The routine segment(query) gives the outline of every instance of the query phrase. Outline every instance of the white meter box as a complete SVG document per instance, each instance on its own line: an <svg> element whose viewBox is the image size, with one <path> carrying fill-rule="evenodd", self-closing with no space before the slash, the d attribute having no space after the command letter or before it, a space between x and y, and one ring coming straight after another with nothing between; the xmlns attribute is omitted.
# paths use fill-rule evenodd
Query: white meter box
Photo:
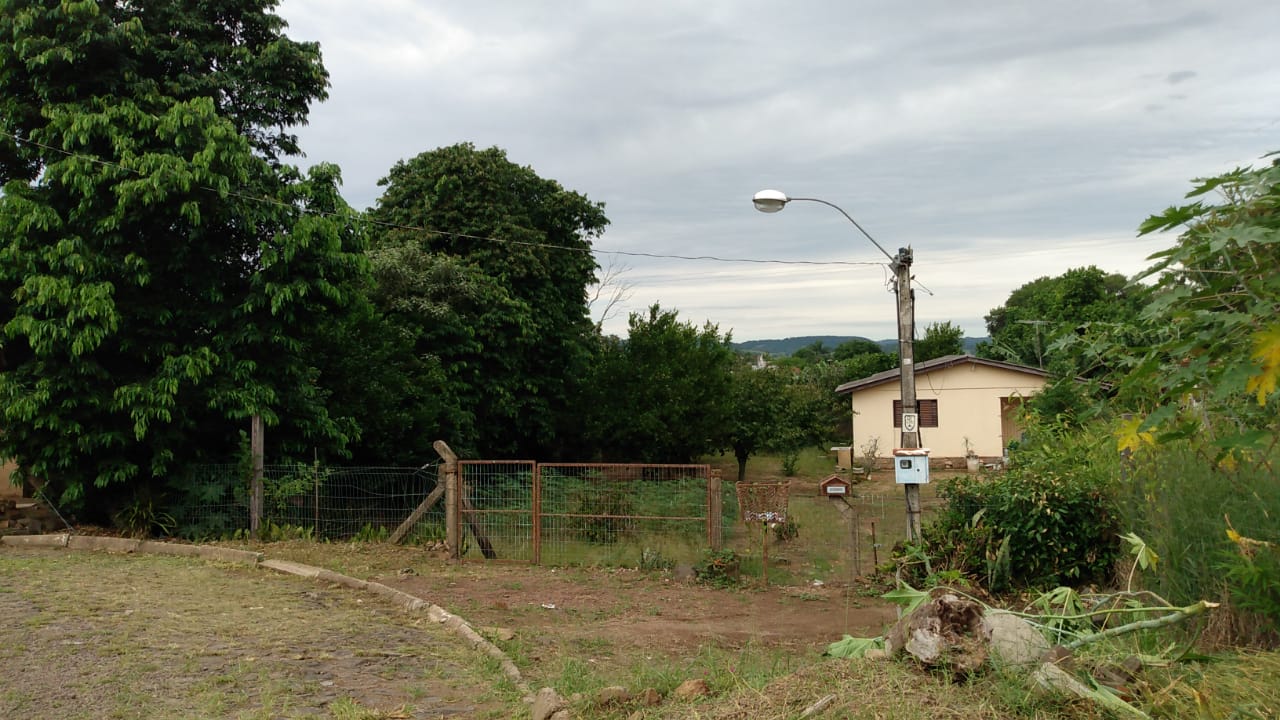
<svg viewBox="0 0 1280 720"><path fill-rule="evenodd" d="M927 484L929 480L929 449L925 448L915 449L906 449L900 448L893 451L896 483L901 484Z"/></svg>

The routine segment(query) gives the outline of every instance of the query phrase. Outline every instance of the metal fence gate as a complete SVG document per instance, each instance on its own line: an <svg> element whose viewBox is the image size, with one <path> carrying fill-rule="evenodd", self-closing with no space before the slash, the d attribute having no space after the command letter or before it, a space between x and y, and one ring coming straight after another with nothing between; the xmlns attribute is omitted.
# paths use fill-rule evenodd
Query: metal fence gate
<svg viewBox="0 0 1280 720"><path fill-rule="evenodd" d="M677 562L694 562L708 547L719 549L722 538L724 497L718 472L713 472L709 465L639 464L541 463L530 461L457 460L458 487L452 509L457 514L459 557L555 564L597 564L658 567Z"/></svg>

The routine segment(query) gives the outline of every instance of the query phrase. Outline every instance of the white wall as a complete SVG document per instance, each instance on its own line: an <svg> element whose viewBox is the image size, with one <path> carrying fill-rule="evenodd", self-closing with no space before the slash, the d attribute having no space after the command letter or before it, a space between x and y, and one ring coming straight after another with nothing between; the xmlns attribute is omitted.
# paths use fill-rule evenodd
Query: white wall
<svg viewBox="0 0 1280 720"><path fill-rule="evenodd" d="M964 437L969 438L978 454L986 459L1002 456L1005 440L1002 436L1001 397L1027 397L1041 390L1045 382L1044 378L1011 370L969 363L916 375L916 399L936 399L938 403L938 428L921 428L922 445L930 449L932 457L964 457ZM900 384L895 381L856 391L850 396L853 413L853 445L855 455L861 455L868 439L879 438L879 457L889 457L900 442L900 430L893 427L893 401L900 398Z"/></svg>

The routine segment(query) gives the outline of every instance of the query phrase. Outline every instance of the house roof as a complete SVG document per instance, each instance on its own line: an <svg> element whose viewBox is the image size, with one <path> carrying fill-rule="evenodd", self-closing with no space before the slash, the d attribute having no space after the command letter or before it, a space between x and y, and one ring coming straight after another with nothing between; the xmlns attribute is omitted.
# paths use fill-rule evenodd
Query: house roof
<svg viewBox="0 0 1280 720"><path fill-rule="evenodd" d="M970 364L1009 370L1039 377L1049 377L1048 372L1037 368L967 355L949 355L915 364L915 372L917 376L961 365ZM838 394L849 394L855 391L891 382L899 382L900 368L893 368L864 378L843 383L834 390Z"/></svg>

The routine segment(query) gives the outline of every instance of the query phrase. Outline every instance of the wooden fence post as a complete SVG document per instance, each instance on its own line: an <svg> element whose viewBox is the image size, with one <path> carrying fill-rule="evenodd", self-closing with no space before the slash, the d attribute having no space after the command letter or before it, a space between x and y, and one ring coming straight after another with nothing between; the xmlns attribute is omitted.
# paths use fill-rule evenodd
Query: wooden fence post
<svg viewBox="0 0 1280 720"><path fill-rule="evenodd" d="M445 502L446 539L450 558L455 559L460 558L461 542L458 518L460 506L458 499L459 490L457 456L444 441L438 440L432 445L444 462L442 470Z"/></svg>
<svg viewBox="0 0 1280 720"><path fill-rule="evenodd" d="M262 417L258 414L254 414L251 419L251 458L252 470L250 500L250 533L256 538L260 531L264 504L263 500L264 492L263 484L264 466L264 433Z"/></svg>

